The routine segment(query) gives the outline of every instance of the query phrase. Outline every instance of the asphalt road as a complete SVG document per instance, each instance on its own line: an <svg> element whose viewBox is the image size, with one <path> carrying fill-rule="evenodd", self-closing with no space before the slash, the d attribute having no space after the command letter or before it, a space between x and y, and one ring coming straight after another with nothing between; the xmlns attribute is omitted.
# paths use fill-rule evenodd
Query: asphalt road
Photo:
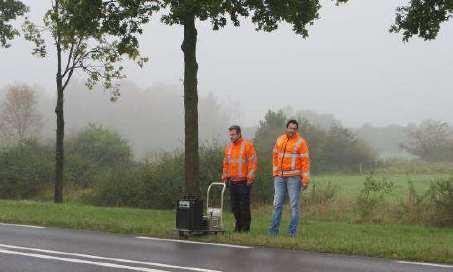
<svg viewBox="0 0 453 272"><path fill-rule="evenodd" d="M122 272L127 271L161 272L166 271L192 271L205 272L228 271L327 271L340 272L371 271L375 272L402 271L453 271L453 265L437 264L406 263L387 259L336 255L277 249L245 247L231 245L209 244L186 241L164 240L146 237L139 237L127 235L119 235L94 232L66 230L53 228L38 228L30 226L24 226L0 224L0 272L44 272L75 271L79 272L108 271Z"/></svg>

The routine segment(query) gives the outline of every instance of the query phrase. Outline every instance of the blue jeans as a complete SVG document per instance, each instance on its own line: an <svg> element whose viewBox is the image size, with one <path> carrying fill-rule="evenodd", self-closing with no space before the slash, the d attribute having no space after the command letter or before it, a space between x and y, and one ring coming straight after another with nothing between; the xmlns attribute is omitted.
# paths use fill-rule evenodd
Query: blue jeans
<svg viewBox="0 0 453 272"><path fill-rule="evenodd" d="M274 209L272 217L272 221L271 225L269 229L269 234L273 235L277 235L279 231L279 227L284 203L286 195L286 191L288 193L291 210L291 218L290 223L288 229L288 233L292 236L296 236L299 219L299 209L300 199L301 185L301 181L299 176L295 176L287 177L276 176L274 179Z"/></svg>

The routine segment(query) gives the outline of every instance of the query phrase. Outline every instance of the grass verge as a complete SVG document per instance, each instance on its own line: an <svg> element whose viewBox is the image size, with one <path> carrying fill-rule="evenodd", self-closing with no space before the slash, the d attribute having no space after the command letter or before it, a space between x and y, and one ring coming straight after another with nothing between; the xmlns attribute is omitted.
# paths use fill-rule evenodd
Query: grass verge
<svg viewBox="0 0 453 272"><path fill-rule="evenodd" d="M269 237L266 232L270 219L269 209L255 209L253 215L252 232L248 234L237 234L231 233L233 219L230 213L226 213L227 234L223 235L202 237L194 239L213 242L232 243L246 245L272 247L354 255L375 256L398 259L434 262L453 263L453 229L441 228L434 228L406 225L388 225L354 224L309 220L303 220L297 237L293 239L284 233L288 222L288 214L284 216L281 229L282 234L276 237ZM100 231L115 233L143 235L168 238L176 238L175 225L175 212L167 210L146 210L140 209L96 207L72 203L67 203L58 205L47 202L19 201L8 201L0 200L0 223L30 224L43 226Z"/></svg>

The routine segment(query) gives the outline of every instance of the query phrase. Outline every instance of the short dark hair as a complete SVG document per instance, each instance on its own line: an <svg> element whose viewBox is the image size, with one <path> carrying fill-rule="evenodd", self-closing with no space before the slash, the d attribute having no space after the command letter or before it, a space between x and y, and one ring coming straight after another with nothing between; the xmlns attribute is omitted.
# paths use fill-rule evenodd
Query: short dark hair
<svg viewBox="0 0 453 272"><path fill-rule="evenodd" d="M286 125L286 128L288 128L290 124L295 124L297 129L298 129L299 125L297 121L298 120L291 119L293 120L289 120Z"/></svg>
<svg viewBox="0 0 453 272"><path fill-rule="evenodd" d="M241 134L241 130L240 126L236 125L231 126L229 127L229 131L234 130L239 134Z"/></svg>

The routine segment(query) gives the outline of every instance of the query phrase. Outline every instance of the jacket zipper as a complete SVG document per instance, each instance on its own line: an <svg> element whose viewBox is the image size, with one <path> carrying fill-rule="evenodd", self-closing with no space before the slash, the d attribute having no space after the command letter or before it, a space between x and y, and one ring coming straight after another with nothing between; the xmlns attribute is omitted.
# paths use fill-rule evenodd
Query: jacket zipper
<svg viewBox="0 0 453 272"><path fill-rule="evenodd" d="M281 165L282 171L281 169L282 175L283 177L283 171L284 173L283 166L283 162L286 152L287 142L288 144L289 139L287 139L287 141L285 143L283 154L281 161Z"/></svg>

